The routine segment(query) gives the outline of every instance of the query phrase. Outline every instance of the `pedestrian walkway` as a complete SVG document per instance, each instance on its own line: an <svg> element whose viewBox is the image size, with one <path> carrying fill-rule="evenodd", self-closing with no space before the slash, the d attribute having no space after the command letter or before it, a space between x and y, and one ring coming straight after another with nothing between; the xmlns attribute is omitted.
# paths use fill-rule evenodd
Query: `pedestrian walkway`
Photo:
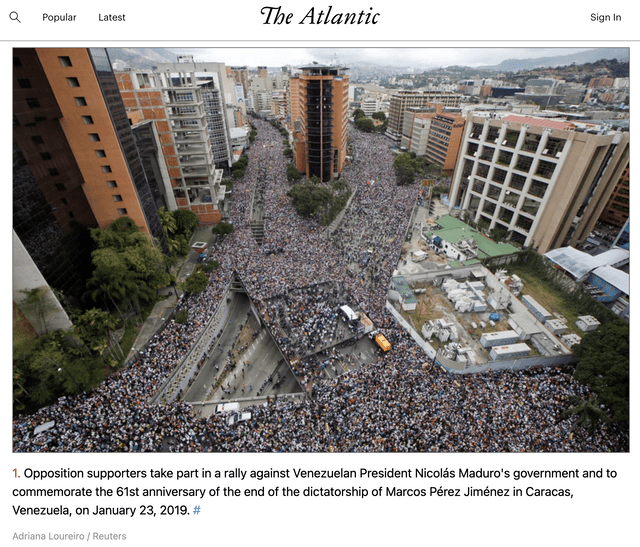
<svg viewBox="0 0 640 547"><path fill-rule="evenodd" d="M185 294L176 287L169 286L162 288L158 291L159 296L167 296L163 300L158 301L140 329L129 353L126 358L125 363L133 358L147 343L171 316L179 300ZM199 257L199 253L191 249L184 261L177 275L177 284L184 282L193 272L198 262ZM211 227L207 226L196 230L191 238L190 245L197 241L205 241L210 246L215 239L215 235L211 233Z"/></svg>

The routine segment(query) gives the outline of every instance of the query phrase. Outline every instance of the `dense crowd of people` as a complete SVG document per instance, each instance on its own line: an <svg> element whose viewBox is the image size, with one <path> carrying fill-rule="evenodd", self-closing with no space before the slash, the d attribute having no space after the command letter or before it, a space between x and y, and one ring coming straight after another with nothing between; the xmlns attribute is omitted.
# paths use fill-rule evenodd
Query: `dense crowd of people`
<svg viewBox="0 0 640 547"><path fill-rule="evenodd" d="M350 133L356 159L343 170L342 177L356 194L339 228L330 236L316 220L299 217L290 203L282 136L266 122L255 120L259 134L250 149L245 176L236 183L228 214L235 227L233 233L218 239L209 251L221 265L210 273L206 291L180 299L175 310L189 309L188 323L171 322L148 343L133 362L109 378L93 392L61 399L29 416L16 416L13 425L13 447L19 451L288 451L628 451L628 435L609 424L591 436L562 416L571 395L587 396L587 388L573 380L571 368L489 373L478 375L451 375L427 360L425 354L397 324L385 307L386 292L419 189L415 185L397 187L392 168L391 144L380 136ZM273 327L286 323L291 339L283 340L286 355L320 350L327 338L340 335L335 306L339 297L368 313L392 344L393 349L370 364L315 384L311 396L301 401L271 400L267 406L252 407L250 420L233 426L222 416L199 417L188 403L149 404L151 398L203 332L234 272L239 275L252 299ZM257 244L250 227L257 205L266 225L262 248ZM34 427L53 420L56 426L34 436ZM279 249L267 254L263 249Z"/></svg>

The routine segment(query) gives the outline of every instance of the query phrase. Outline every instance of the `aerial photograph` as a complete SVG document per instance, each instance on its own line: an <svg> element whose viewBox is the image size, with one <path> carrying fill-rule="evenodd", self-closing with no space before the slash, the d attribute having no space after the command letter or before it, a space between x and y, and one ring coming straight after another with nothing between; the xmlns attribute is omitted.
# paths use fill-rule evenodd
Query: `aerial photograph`
<svg viewBox="0 0 640 547"><path fill-rule="evenodd" d="M246 452L348 453L352 452L579 453L629 452L629 243L630 83L628 48L239 48L43 48L13 48L13 356L12 447L14 452L163 453Z"/></svg>

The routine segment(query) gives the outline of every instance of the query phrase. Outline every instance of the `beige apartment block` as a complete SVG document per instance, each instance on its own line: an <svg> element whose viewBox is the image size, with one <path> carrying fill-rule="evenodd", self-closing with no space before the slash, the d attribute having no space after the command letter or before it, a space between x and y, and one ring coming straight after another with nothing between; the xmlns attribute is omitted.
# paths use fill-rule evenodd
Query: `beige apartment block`
<svg viewBox="0 0 640 547"><path fill-rule="evenodd" d="M450 192L450 208L452 212L459 211L468 219L479 224L481 228L504 230L511 241L534 248L542 254L553 248L577 244L585 240L601 215L615 187L629 165L629 134L589 125L527 116L479 117L469 114Z"/></svg>

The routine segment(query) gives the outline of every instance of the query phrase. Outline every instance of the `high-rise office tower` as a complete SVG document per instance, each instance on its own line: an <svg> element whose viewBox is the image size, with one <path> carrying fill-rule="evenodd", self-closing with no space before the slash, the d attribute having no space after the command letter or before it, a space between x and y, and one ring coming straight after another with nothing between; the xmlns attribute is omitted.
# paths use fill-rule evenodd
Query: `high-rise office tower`
<svg viewBox="0 0 640 547"><path fill-rule="evenodd" d="M50 287L60 290L68 297L79 298L85 290L84 282L90 274L90 253L93 246L87 228L105 227L113 221L126 216L167 250L166 242L150 186L143 167L105 49L63 48L18 48L13 51L13 138L14 238L15 298L19 300L20 291L39 288L50 294Z"/></svg>
<svg viewBox="0 0 640 547"><path fill-rule="evenodd" d="M485 118L468 114L463 140L452 182L449 208L462 210L468 218L485 228L503 231L513 241L532 247L542 254L551 249L583 242L593 229L616 186L629 167L629 133L602 129L597 126L579 125L567 121L512 115L501 118Z"/></svg>
<svg viewBox="0 0 640 547"><path fill-rule="evenodd" d="M67 211L67 216L87 225L94 224L103 227L123 216L128 216L145 232L164 242L164 236L146 176L144 172L106 50L97 48L37 48L33 50L16 50L14 57L14 123L14 140L22 152L48 202ZM64 230L69 221L62 211L56 215ZM37 75L38 86L34 86L26 73Z"/></svg>
<svg viewBox="0 0 640 547"><path fill-rule="evenodd" d="M291 111L291 118L294 125L294 151L297 169L308 177L317 176L324 182L339 176L345 163L347 146L347 127L349 78L345 73L346 68L320 65L303 66L299 75L290 79Z"/></svg>

